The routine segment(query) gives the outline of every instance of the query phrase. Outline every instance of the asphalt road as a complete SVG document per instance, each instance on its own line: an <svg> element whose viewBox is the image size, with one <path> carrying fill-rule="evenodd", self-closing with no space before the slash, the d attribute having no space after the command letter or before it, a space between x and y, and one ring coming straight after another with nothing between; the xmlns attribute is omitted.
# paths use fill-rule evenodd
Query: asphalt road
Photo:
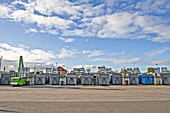
<svg viewBox="0 0 170 113"><path fill-rule="evenodd" d="M61 86L54 86L46 85L44 86L31 86L18 87L4 86L0 86L0 112L29 113L57 113L55 112L62 113L66 113L64 112L71 113L111 113L170 113L170 86L142 86L144 85L138 86L65 86L59 87Z"/></svg>

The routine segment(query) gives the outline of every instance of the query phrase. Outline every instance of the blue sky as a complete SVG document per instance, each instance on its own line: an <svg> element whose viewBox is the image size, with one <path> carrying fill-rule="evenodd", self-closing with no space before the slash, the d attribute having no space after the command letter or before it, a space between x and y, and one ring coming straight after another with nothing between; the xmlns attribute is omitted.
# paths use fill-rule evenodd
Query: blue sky
<svg viewBox="0 0 170 113"><path fill-rule="evenodd" d="M123 67L133 67L135 61L135 65L139 67L143 72L150 66L155 67L156 64L170 68L170 0L90 0L0 0L0 55L4 58L3 65L9 69L16 69L18 60L20 55L23 55L26 66L52 67L57 61L58 65L66 66L69 70L74 67L80 67L91 68L104 65L113 68L113 70L119 70Z"/></svg>

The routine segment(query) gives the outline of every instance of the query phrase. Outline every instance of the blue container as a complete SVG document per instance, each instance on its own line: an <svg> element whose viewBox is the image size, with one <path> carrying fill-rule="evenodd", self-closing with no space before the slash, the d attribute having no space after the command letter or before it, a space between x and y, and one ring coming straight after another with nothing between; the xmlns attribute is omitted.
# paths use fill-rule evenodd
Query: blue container
<svg viewBox="0 0 170 113"><path fill-rule="evenodd" d="M154 83L154 78L153 74L148 74L144 73L144 75L143 73L141 77L140 80L141 78L141 83L147 85L153 85Z"/></svg>
<svg viewBox="0 0 170 113"><path fill-rule="evenodd" d="M139 83L142 84L142 74L139 74Z"/></svg>

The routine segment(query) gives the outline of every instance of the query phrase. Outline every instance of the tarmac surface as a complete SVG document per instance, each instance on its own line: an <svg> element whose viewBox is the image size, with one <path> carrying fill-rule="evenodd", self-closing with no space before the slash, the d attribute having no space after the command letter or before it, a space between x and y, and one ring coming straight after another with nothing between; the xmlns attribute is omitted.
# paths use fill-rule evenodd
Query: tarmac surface
<svg viewBox="0 0 170 113"><path fill-rule="evenodd" d="M65 86L45 85L41 85L16 87L0 85L0 112L13 113L71 113L170 113L170 86L156 86L152 85L122 86L112 86L114 85L108 86Z"/></svg>

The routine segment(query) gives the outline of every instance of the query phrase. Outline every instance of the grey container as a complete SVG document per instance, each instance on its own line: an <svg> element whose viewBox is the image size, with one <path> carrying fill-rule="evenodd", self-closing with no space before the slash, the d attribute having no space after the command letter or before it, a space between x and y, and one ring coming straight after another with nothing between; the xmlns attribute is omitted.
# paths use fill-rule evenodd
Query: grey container
<svg viewBox="0 0 170 113"><path fill-rule="evenodd" d="M60 85L60 75L58 74L50 74L50 84L53 85Z"/></svg>
<svg viewBox="0 0 170 113"><path fill-rule="evenodd" d="M161 75L162 81L162 85L170 85L170 74L166 73L162 74Z"/></svg>
<svg viewBox="0 0 170 113"><path fill-rule="evenodd" d="M138 74L129 74L129 84L131 85L135 85L139 84L139 79Z"/></svg>
<svg viewBox="0 0 170 113"><path fill-rule="evenodd" d="M77 83L77 75L67 75L66 78L66 85L76 85Z"/></svg>
<svg viewBox="0 0 170 113"><path fill-rule="evenodd" d="M11 74L1 74L1 79L0 83L3 85L10 85Z"/></svg>
<svg viewBox="0 0 170 113"><path fill-rule="evenodd" d="M82 75L81 78L81 84L84 85L92 85L92 75Z"/></svg>
<svg viewBox="0 0 170 113"><path fill-rule="evenodd" d="M37 85L45 85L46 81L46 75L44 74L36 74L34 79L34 83Z"/></svg>
<svg viewBox="0 0 170 113"><path fill-rule="evenodd" d="M108 74L100 74L98 77L98 84L101 85L110 85L110 75Z"/></svg>
<svg viewBox="0 0 170 113"><path fill-rule="evenodd" d="M122 85L122 75L120 74L115 74L113 75L112 76L112 84L115 85Z"/></svg>

